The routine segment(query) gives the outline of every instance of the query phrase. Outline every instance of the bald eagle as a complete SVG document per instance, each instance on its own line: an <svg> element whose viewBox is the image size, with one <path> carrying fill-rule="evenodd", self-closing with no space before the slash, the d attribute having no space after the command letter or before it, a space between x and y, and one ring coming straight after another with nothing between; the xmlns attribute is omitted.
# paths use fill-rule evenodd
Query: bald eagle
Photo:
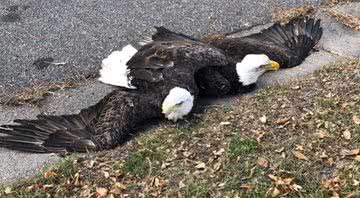
<svg viewBox="0 0 360 198"><path fill-rule="evenodd" d="M82 110L78 114L54 116L48 115L39 115L33 120L20 119L13 121L17 124L0 126L0 134L7 134L0 137L0 146L15 150L45 153L51 152L62 153L74 151L83 152L93 150L111 149L127 140L136 127L151 119L164 117L174 121L181 119L190 112L198 95L198 88L195 82L194 76L200 69L208 67L220 68L225 67L235 68L242 63L235 62L225 54L223 50L217 48L201 42L189 40L156 41L144 46L138 51L130 45L125 47L120 51L115 51L103 60L99 80L104 83L115 85L121 87L109 94L93 106ZM266 68L272 67L272 63L268 57L262 55L258 64L248 65L249 71L246 69L234 70L235 74L240 76L244 72L251 72L250 70L265 72ZM257 79L257 74L252 76Z"/></svg>
<svg viewBox="0 0 360 198"><path fill-rule="evenodd" d="M295 19L284 25L277 23L266 29L258 33L243 37L232 37L233 33L229 33L209 36L199 40L189 36L171 31L163 27L156 27L156 32L151 39L155 41L184 40L200 41L224 50L226 54L236 62L241 62L237 68L232 65L228 67L216 68L207 67L202 69L194 75L196 82L199 87L200 95L215 96L248 92L255 88L255 79L263 73L249 69L253 65L258 65L261 61L265 61L269 58L274 61L280 64L280 68L287 68L294 67L302 63L303 61L310 53L321 38L323 31L320 25L320 19L316 20L313 18L303 17ZM252 54L264 54L267 56L255 55Z"/></svg>

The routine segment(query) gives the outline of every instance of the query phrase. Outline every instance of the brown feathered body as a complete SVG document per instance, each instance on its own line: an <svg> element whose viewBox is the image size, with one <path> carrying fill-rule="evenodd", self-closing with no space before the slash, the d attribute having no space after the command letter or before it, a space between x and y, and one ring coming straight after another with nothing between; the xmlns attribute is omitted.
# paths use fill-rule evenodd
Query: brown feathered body
<svg viewBox="0 0 360 198"><path fill-rule="evenodd" d="M163 117L162 110L162 103L173 87L179 87L188 90L195 98L198 93L198 89L195 83L194 74L200 69L206 67L223 67L233 63L224 55L223 51L200 42L192 41L158 41L144 46L128 61L127 65L130 70L129 75L132 85L138 88L135 90L129 90L121 89L113 91L96 104L88 108L81 110L79 114L54 116L40 115L35 120L14 120L18 124L0 126L0 134L7 134L4 136L0 136L0 146L11 149L32 152L52 152L61 153L74 151L83 152L91 150L99 150L112 148L126 141L133 133L135 128L141 125L148 120Z"/></svg>

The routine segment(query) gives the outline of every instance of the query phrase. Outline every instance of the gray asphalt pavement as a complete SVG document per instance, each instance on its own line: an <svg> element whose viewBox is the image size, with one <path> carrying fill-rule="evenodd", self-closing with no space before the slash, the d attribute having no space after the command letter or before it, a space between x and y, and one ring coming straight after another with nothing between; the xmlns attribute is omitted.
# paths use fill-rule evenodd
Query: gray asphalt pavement
<svg viewBox="0 0 360 198"><path fill-rule="evenodd" d="M186 33L198 35L218 31L222 32L229 31L249 25L259 24L269 22L271 11L280 5L284 7L291 7L308 2L317 3L321 0L307 0L297 1L275 0L198 0L194 1L184 0L60 0L53 1L46 0L0 0L0 91L26 86L33 82L42 81L60 82L67 78L90 75L98 70L101 60L111 52L129 42L137 42L155 25L164 25L172 29ZM49 62L58 63L66 64L49 64Z"/></svg>
<svg viewBox="0 0 360 198"><path fill-rule="evenodd" d="M207 0L191 1L158 1L154 3L150 0L142 1L118 1L114 0L104 1L96 0L60 1L30 0L0 0L0 90L18 88L36 80L52 81L60 81L67 77L73 77L79 75L86 75L96 72L102 59L111 52L130 42L135 43L142 39L151 25L165 25L177 31L196 34L202 34L217 31L221 32L234 30L240 27L251 26L269 22L271 11L274 7L274 1L247 0L243 1L213 1ZM291 69L265 75L259 82L260 87L270 85L284 84L288 81L305 76L322 66L339 59L350 56L360 56L359 48L353 47L360 39L360 33L352 31L332 18L320 13L316 16L323 18L324 38L321 42L321 50L308 58L301 66ZM39 113L57 114L70 113L77 113L80 109L95 103L113 88L94 81L91 81L75 89L55 92L38 107L34 107L25 105L17 108L0 106L0 124L7 124L16 118L33 118ZM32 154L25 154L0 148L0 183L7 183L33 175L48 162L56 161L58 157L50 155ZM65 65L32 64L37 60L42 58L52 58L54 62L65 62ZM289 7L309 1L292 1L287 3L283 0L281 5Z"/></svg>

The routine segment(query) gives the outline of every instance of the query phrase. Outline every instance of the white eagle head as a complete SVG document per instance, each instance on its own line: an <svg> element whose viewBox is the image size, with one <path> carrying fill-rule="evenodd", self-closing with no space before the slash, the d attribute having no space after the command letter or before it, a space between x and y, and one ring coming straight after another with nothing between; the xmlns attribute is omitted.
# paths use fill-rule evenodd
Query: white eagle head
<svg viewBox="0 0 360 198"><path fill-rule="evenodd" d="M176 122L179 119L181 119L189 113L190 113L191 109L192 109L194 100L194 96L191 95L190 92L183 88L178 87L174 87L176 88L171 89L169 93L162 103L162 112L165 116L168 119Z"/></svg>
<svg viewBox="0 0 360 198"><path fill-rule="evenodd" d="M239 80L244 86L256 83L257 79L263 74L267 71L274 70L278 70L280 67L279 63L278 63L274 61L270 60L268 56L264 54L247 54L242 61L236 64L236 70L239 77Z"/></svg>

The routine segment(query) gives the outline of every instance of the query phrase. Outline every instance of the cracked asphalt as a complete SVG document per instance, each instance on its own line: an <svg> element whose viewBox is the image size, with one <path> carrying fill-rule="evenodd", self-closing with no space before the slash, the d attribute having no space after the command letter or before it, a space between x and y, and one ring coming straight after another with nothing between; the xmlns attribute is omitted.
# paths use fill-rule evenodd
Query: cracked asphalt
<svg viewBox="0 0 360 198"><path fill-rule="evenodd" d="M208 0L191 1L187 0L153 1L147 0L143 1L89 0L61 0L57 1L35 0L1 0L0 5L0 92L6 92L21 88L38 81L53 82L60 82L67 78L73 78L92 75L98 71L102 59L108 55L111 51L116 50L128 43L136 43L149 34L150 27L154 25L164 25L174 30L197 36L213 32L225 32L270 22L272 11L277 7L292 7L308 3L320 3L314 0L293 1L279 0L241 0L222 1ZM317 17L321 18L324 28L324 35L321 41L320 51L312 55L300 66L295 68L267 74L260 80L259 87L282 84L290 80L300 78L311 73L322 66L343 58L360 56L360 32L355 32L336 21L322 12L318 12ZM33 118L39 113L57 114L70 113L77 113L80 109L95 103L113 89L94 81L90 81L74 89L58 91L54 93L37 107L26 105L15 107L0 106L0 124L7 124L17 118ZM59 157L51 155L20 153L0 148L0 183L6 183L11 182L34 175L46 164L56 161ZM360 3L354 3L346 8L340 5L339 10L356 9L351 13L360 13ZM231 102L231 97L216 102Z"/></svg>

